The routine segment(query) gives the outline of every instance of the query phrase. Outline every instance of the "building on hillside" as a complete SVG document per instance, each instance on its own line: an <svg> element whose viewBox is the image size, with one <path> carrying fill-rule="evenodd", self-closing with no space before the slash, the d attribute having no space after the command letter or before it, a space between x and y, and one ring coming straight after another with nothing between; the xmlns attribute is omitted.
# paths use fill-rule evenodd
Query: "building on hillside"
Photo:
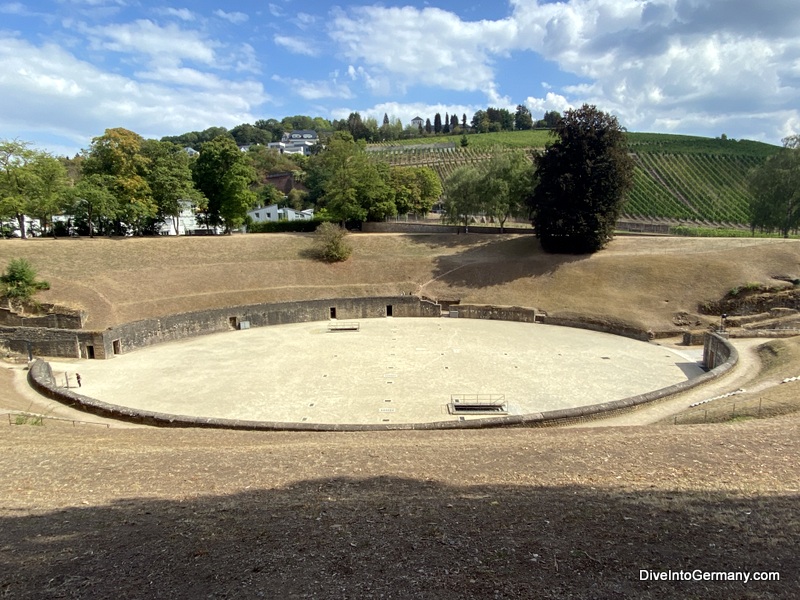
<svg viewBox="0 0 800 600"><path fill-rule="evenodd" d="M306 156L311 155L311 149L319 140L317 133L312 130L292 130L294 131L284 133L280 142L273 142L268 144L268 147L275 149L282 153L293 154L302 154Z"/></svg>
<svg viewBox="0 0 800 600"><path fill-rule="evenodd" d="M185 147L184 146L184 151L191 157L193 157L199 155L199 152L193 148L189 146Z"/></svg>
<svg viewBox="0 0 800 600"><path fill-rule="evenodd" d="M410 124L415 127L419 128L424 127L425 123L423 119L418 116L411 120Z"/></svg>
<svg viewBox="0 0 800 600"><path fill-rule="evenodd" d="M312 220L314 215L314 209L308 209L300 211L287 207L280 208L276 203L268 206L253 209L247 212L253 222L259 223L264 222L290 221L305 220Z"/></svg>

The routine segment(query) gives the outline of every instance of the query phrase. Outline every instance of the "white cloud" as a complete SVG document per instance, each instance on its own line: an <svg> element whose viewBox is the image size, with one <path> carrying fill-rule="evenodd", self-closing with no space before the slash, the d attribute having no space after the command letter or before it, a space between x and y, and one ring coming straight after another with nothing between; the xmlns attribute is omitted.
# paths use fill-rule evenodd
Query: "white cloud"
<svg viewBox="0 0 800 600"><path fill-rule="evenodd" d="M360 62L391 75L400 86L423 83L447 89L463 91L484 90L493 86L494 80L491 57L497 54L505 54L508 49L507 39L516 35L514 22L507 20L470 23L461 21L456 15L436 8L417 9L412 7L390 8L375 6L353 7L348 12L338 9L333 11L329 35L338 44L345 57L354 62Z"/></svg>
<svg viewBox="0 0 800 600"><path fill-rule="evenodd" d="M714 2L692 2L681 0L663 0L644 3L634 0L574 0L557 4L512 0L513 17L520 31L514 47L534 51L568 71L590 80L588 84L565 89L577 100L591 102L616 113L628 128L661 128L690 129L709 132L711 127L754 132L757 137L774 137L795 111L791 109L799 91L797 77L791 82L784 72L788 56L797 56L800 49L795 26L800 24L800 3L779 0L782 9L770 5L769 9L739 0L718 0ZM759 115L772 113L774 124L761 130L769 121Z"/></svg>
<svg viewBox="0 0 800 600"><path fill-rule="evenodd" d="M168 7L166 8L156 9L156 14L164 15L166 16L175 17L183 21L189 22L193 21L197 18L194 13L188 9L184 8L179 9L175 8Z"/></svg>
<svg viewBox="0 0 800 600"><path fill-rule="evenodd" d="M94 47L122 53L147 55L163 62L175 62L183 60L191 60L199 63L212 64L215 60L214 48L219 45L205 39L198 31L184 30L173 24L161 26L149 20L141 19L130 23L91 27L79 26L87 35L91 36Z"/></svg>
<svg viewBox="0 0 800 600"><path fill-rule="evenodd" d="M285 48L295 54L310 56L319 56L319 48L315 39L299 38L283 35L275 35L273 40L276 44Z"/></svg>
<svg viewBox="0 0 800 600"><path fill-rule="evenodd" d="M9 3L0 4L0 13L5 14L23 16L28 16L33 14L29 10L26 6L18 2L13 2Z"/></svg>
<svg viewBox="0 0 800 600"><path fill-rule="evenodd" d="M249 18L247 14L239 12L231 12L229 13L219 9L214 11L214 15L230 22L237 25L246 22Z"/></svg>
<svg viewBox="0 0 800 600"><path fill-rule="evenodd" d="M351 98L352 94L348 86L337 82L319 81L314 82L296 78L288 78L275 75L271 79L282 85L285 89L282 95L298 95L304 99L312 101L330 98Z"/></svg>
<svg viewBox="0 0 800 600"><path fill-rule="evenodd" d="M544 98L529 97L525 100L524 104L530 111L534 115L543 114L547 112L555 111L562 113L574 107L564 96L552 92L548 92Z"/></svg>
<svg viewBox="0 0 800 600"><path fill-rule="evenodd" d="M365 6L331 11L329 34L346 60L356 69L364 66L372 77L394 81L396 92L417 84L459 91L482 91L491 105L502 105L509 100L496 83L496 64L510 54L533 53L556 64L564 72L579 76L585 84L552 90L568 104L595 103L602 109L614 111L629 128L653 128L669 123L678 128L706 122L710 126L741 123L730 130L755 131L758 136L775 139L797 120L796 99L800 94L800 4L795 0L776 0L767 7L747 0L564 0L556 3L543 0L509 0L511 15L501 20L469 22L452 13L433 8Z"/></svg>
<svg viewBox="0 0 800 600"><path fill-rule="evenodd" d="M300 30L306 30L317 23L317 19L315 16L308 13L300 12L292 19L292 23L296 25Z"/></svg>
<svg viewBox="0 0 800 600"><path fill-rule="evenodd" d="M254 122L257 108L269 99L260 83L253 81L230 81L197 71L178 69L174 72L152 70L141 74L140 79L102 71L53 44L37 46L16 38L0 35L0 95L3 99L3 109L0 113L0 131L5 132L37 130L43 135L57 135L74 142L74 149L87 146L92 136L101 134L106 128L120 126L130 129L146 137L158 137L206 128L211 124L230 127L243 122ZM174 86L175 79L185 82L182 86Z"/></svg>

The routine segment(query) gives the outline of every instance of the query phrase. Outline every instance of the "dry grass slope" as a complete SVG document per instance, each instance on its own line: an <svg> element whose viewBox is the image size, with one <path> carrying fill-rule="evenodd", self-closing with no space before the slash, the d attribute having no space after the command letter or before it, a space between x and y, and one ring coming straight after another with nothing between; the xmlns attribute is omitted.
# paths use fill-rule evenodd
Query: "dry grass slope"
<svg viewBox="0 0 800 600"><path fill-rule="evenodd" d="M656 330L674 329L673 316L678 312L696 313L699 301L719 298L731 288L753 281L772 283L773 275L800 275L800 244L794 241L751 239L699 239L619 237L604 251L591 256L545 255L531 236L352 234L353 257L345 263L329 265L315 260L310 255L313 242L311 234L278 234L207 238L187 238L0 241L0 266L18 255L29 259L53 287L39 299L85 309L89 315L88 328L103 328L126 321L193 310L261 302L382 294L421 293L433 297L459 297L465 302L535 307L554 314L571 312L614 317Z"/></svg>

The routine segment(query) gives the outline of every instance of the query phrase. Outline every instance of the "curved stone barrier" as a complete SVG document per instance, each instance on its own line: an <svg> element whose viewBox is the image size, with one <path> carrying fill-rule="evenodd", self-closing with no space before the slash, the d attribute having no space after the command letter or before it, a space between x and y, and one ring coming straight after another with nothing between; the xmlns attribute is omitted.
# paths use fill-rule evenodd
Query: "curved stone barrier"
<svg viewBox="0 0 800 600"><path fill-rule="evenodd" d="M58 386L48 362L38 359L31 364L28 377L32 387L45 396L89 413L118 420L159 427L210 428L274 431L370 431L467 429L513 427L540 427L564 424L611 416L688 390L718 378L733 368L738 361L738 353L728 340L716 334L707 334L707 347L713 347L716 366L702 375L661 389L614 401L579 407L530 414L477 419L466 421L446 421L423 423L393 424L327 424L272 422L196 417L138 410L106 403Z"/></svg>

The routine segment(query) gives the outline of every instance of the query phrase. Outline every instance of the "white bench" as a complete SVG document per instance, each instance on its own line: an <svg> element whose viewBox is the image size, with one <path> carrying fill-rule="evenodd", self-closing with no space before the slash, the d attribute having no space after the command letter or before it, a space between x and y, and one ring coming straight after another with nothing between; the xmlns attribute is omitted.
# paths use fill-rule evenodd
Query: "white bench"
<svg viewBox="0 0 800 600"><path fill-rule="evenodd" d="M359 331L361 325L357 322L349 322L331 321L328 325L328 332L345 331Z"/></svg>

